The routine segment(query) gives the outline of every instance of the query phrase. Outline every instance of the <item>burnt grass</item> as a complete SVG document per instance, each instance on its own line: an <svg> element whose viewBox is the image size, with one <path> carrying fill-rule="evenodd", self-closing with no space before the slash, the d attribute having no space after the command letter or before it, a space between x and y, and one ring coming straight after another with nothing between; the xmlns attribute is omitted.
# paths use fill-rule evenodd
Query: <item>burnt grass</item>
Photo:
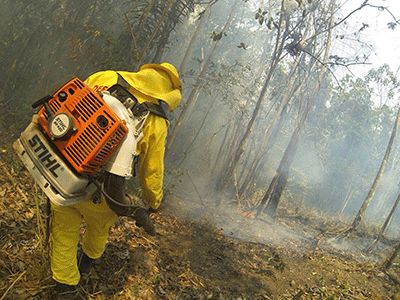
<svg viewBox="0 0 400 300"><path fill-rule="evenodd" d="M282 214L275 222L289 228L313 233L310 238L295 240L291 244L301 243L301 248L282 246L272 242L256 242L237 237L215 225L206 218L192 220L177 212L177 207L184 205L185 199L176 200L171 193L158 213L152 216L157 229L157 237L151 237L126 218L121 218L112 229L104 255L97 260L89 273L81 278L78 299L285 299L400 299L400 279L399 260L397 259L388 271L381 267L388 253L376 254L373 259L324 246L328 238L321 236L322 231L332 236L335 231L340 231L337 224L302 212ZM51 299L53 284L49 268L48 249L45 244L44 198L12 150L11 143L15 137L10 134L0 147L0 299ZM244 224L249 221L232 208L229 212ZM264 226L272 226L271 220L263 220ZM186 205L186 210L199 209L191 205ZM389 250L394 247L389 242Z"/></svg>

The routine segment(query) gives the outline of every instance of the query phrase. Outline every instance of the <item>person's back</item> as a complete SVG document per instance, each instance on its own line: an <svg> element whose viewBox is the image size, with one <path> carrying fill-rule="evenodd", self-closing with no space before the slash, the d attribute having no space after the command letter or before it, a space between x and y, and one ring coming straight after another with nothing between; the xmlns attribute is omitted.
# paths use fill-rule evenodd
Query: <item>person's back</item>
<svg viewBox="0 0 400 300"><path fill-rule="evenodd" d="M104 251L108 236L109 230L116 220L118 215L130 215L135 219L138 226L144 227L147 232L154 235L155 231L148 214L159 208L163 197L163 179L165 142L169 123L167 119L154 113L149 113L143 127L143 137L138 144L137 148L131 150L139 155L138 175L144 198L149 205L150 210L138 209L132 210L132 202L124 195L125 183L129 176L123 176L117 172L110 171L104 177L104 192L112 198L97 204L89 201L65 207L58 207L52 203L53 214L51 267L53 274L53 278L57 284L56 288L59 292L73 290L79 282L81 272L87 271L93 261L101 256ZM138 72L114 71L103 71L95 73L86 79L85 83L95 90L100 92L106 90L117 83L128 89L141 103L148 102L158 105L160 100L168 104L170 110L174 110L180 102L181 96L181 84L176 69L166 62L160 65L152 64L143 66ZM78 271L77 258L77 247L79 239L79 229L84 218L87 228L82 240L82 249L83 255Z"/></svg>

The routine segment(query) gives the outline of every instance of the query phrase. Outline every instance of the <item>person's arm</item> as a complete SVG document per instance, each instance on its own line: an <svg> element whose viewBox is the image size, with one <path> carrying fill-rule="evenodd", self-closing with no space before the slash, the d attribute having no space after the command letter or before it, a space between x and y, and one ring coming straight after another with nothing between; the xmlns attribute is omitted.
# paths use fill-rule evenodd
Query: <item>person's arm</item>
<svg viewBox="0 0 400 300"><path fill-rule="evenodd" d="M105 198L108 205L118 216L126 216L131 217L135 220L138 227L143 227L147 233L153 236L156 234L154 226L150 218L149 213L146 209L136 206L134 206L130 199L126 197L125 192L125 186L126 180L125 178L111 173L107 173L104 183L104 192L106 193Z"/></svg>
<svg viewBox="0 0 400 300"><path fill-rule="evenodd" d="M167 134L167 121L160 117L150 114L147 119L143 131L144 137L138 146L139 160L139 169L138 174L139 180L143 193L145 199L152 209L157 209L159 206L163 197L163 180L164 164L165 142Z"/></svg>

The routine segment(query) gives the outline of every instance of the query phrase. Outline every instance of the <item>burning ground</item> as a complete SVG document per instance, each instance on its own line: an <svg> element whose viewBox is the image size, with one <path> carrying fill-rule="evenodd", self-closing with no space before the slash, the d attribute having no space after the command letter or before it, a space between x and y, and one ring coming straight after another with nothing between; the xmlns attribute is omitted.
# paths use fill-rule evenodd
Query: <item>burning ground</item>
<svg viewBox="0 0 400 300"><path fill-rule="evenodd" d="M157 237L150 237L125 218L121 218L112 230L105 253L96 263L89 275L82 278L79 289L82 299L310 299L400 299L400 273L398 259L387 272L380 267L394 244L386 239L373 256L363 255L361 244L373 241L371 237L362 233L341 242L334 238L347 226L339 220L329 220L311 212L282 212L275 221L264 217L255 220L239 213L237 203L232 201L217 210L205 200L199 205L174 196L172 191L167 195L163 208L153 217L158 231ZM12 152L10 142L1 145L0 178L0 299L48 299L53 285L49 270L48 253L44 244L44 223L37 215L38 210L43 211L43 200L33 181Z"/></svg>

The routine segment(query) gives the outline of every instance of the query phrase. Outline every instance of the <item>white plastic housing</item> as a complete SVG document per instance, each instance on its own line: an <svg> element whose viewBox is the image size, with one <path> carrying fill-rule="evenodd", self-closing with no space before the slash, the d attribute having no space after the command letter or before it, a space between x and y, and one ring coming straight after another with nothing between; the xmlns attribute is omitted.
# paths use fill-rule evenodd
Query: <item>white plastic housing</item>
<svg viewBox="0 0 400 300"><path fill-rule="evenodd" d="M132 167L134 158L137 154L136 149L139 142L143 137L142 129L149 113L149 112L140 117L134 117L131 111L126 108L119 100L112 96L107 91L103 91L103 98L105 101L120 119L126 121L126 125L129 130L128 134L108 160L104 166L104 170L113 174L123 177L127 179L131 177Z"/></svg>
<svg viewBox="0 0 400 300"><path fill-rule="evenodd" d="M28 126L21 134L20 138L13 143L13 147L20 158L37 183L53 203L59 206L66 206L84 202L90 200L96 190L95 185L90 183L87 177L79 175L72 171L69 165L64 162L52 145L42 132L41 128L37 120L37 115L35 114L32 119L32 121Z"/></svg>

